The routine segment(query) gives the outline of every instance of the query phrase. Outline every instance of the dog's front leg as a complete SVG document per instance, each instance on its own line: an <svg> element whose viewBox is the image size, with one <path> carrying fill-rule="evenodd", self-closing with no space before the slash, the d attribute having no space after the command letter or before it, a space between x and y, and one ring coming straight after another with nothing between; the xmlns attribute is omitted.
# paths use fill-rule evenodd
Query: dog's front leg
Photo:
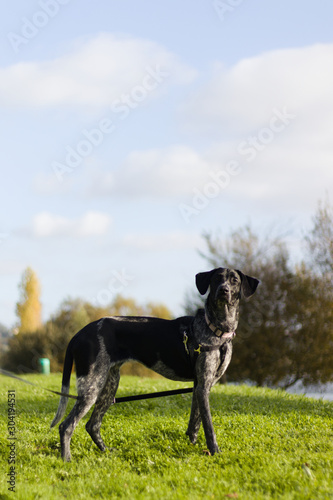
<svg viewBox="0 0 333 500"><path fill-rule="evenodd" d="M188 435L190 440L192 444L196 443L197 438L201 423L201 417L197 398L196 393L196 388L197 384L195 382L193 393L191 411L190 418L187 431L186 430L186 435Z"/></svg>
<svg viewBox="0 0 333 500"><path fill-rule="evenodd" d="M204 430L207 445L209 450L212 455L220 451L217 442L213 426L209 402L209 394L216 377L216 373L220 360L219 354L210 352L211 353L201 353L198 358L196 365L196 376L197 384L194 393L199 409L200 415Z"/></svg>
<svg viewBox="0 0 333 500"><path fill-rule="evenodd" d="M209 399L210 386L204 385L199 384L196 389L195 392L198 403L201 418L203 425L206 441L209 450L212 456L220 451L218 446L214 429L210 410Z"/></svg>

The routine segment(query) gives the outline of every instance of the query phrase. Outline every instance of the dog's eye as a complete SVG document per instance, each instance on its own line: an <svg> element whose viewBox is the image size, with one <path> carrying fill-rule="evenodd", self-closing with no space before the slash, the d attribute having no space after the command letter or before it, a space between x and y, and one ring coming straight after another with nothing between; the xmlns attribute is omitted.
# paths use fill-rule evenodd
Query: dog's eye
<svg viewBox="0 0 333 500"><path fill-rule="evenodd" d="M231 282L233 283L237 283L238 282L238 278L234 276L232 277L231 278Z"/></svg>

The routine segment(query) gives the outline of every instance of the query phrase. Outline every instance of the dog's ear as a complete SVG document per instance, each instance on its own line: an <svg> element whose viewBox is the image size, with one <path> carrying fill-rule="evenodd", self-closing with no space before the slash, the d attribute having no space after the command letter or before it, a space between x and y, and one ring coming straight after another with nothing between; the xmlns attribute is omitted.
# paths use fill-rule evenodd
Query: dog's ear
<svg viewBox="0 0 333 500"><path fill-rule="evenodd" d="M259 283L259 280L255 278L248 276L244 274L240 271L236 270L239 275L240 275L241 279L241 296L244 296L246 299L252 296L255 292Z"/></svg>
<svg viewBox="0 0 333 500"><path fill-rule="evenodd" d="M195 278L196 278L196 284L197 288L201 295L204 295L207 291L210 285L211 278L213 274L217 271L218 268L212 270L211 271L198 273Z"/></svg>

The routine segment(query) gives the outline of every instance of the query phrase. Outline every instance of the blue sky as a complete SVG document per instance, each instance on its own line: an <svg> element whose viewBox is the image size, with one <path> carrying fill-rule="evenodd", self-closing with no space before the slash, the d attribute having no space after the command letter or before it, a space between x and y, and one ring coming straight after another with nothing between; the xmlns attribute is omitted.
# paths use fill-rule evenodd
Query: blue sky
<svg viewBox="0 0 333 500"><path fill-rule="evenodd" d="M136 1L18 0L6 4L1 17L0 72L1 181L0 260L1 283L0 322L10 326L15 322L15 304L18 299L18 284L25 267L32 266L42 284L43 319L47 319L66 297L81 297L103 306L119 292L143 303L147 301L165 302L175 314L181 314L185 292L194 286L194 275L207 267L197 250L204 250L202 234L207 231L227 237L230 231L250 223L258 233L274 226L287 235L292 251L297 252L302 235L309 228L319 200L333 195L333 48L332 31L333 5L331 1L187 0Z"/></svg>

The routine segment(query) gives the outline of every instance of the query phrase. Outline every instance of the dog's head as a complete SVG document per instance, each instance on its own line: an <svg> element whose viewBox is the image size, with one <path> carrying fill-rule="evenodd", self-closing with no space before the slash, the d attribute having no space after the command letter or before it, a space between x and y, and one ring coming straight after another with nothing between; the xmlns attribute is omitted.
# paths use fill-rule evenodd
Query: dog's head
<svg viewBox="0 0 333 500"><path fill-rule="evenodd" d="M204 295L210 287L209 297L215 302L220 303L233 304L242 297L247 298L251 297L255 292L260 281L255 278L251 277L244 274L238 270L222 268L217 268L210 271L200 273L196 275L196 285L201 295Z"/></svg>

